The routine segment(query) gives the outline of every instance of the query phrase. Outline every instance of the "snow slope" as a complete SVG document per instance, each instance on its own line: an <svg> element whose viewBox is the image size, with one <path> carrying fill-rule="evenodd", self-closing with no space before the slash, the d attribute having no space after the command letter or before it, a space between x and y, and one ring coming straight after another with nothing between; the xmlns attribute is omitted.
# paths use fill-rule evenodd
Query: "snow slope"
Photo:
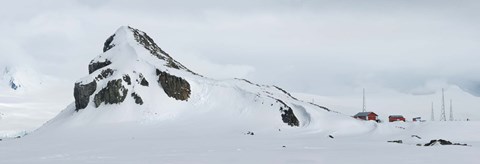
<svg viewBox="0 0 480 164"><path fill-rule="evenodd" d="M308 128L324 131L338 131L338 133L347 133L337 129L348 127L355 127L360 131L367 131L372 128L371 126L341 114L330 111L324 107L296 99L279 87L255 84L244 79L216 80L201 76L188 69L158 47L151 38L143 32L133 28L124 26L118 29L105 43L104 52L92 60L89 66L90 74L77 82L75 92L76 98L75 107L71 106L60 115L50 123L62 126L86 126L109 123L130 122L156 122L168 120L176 120L217 119L220 124L235 122L240 122L246 126L258 127L274 129L295 127ZM141 101L137 102L138 96ZM331 124L338 121L338 124Z"/></svg>

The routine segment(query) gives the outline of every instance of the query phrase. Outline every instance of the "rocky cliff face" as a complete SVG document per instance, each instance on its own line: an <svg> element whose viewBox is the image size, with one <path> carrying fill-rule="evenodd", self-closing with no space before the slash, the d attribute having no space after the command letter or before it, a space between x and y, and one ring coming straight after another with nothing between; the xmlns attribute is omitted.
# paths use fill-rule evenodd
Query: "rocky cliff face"
<svg viewBox="0 0 480 164"><path fill-rule="evenodd" d="M156 73L158 77L158 81L168 96L174 98L178 100L184 100L186 101L190 96L191 92L190 88L190 84L184 79L169 74L165 72L159 71L161 70L156 70Z"/></svg>
<svg viewBox="0 0 480 164"><path fill-rule="evenodd" d="M311 119L307 110L314 108L315 113L318 109L329 111L325 107L300 101L279 87L255 84L247 80L241 79L236 79L227 82L210 79L202 76L192 71L174 59L164 51L144 32L130 27L122 27L105 41L102 54L93 59L88 66L89 75L76 82L74 89L75 107L77 112L84 110L100 110L105 106L116 105L114 110L125 110L125 108L140 110L144 113L161 113L166 110L174 110L188 106L195 106L195 110L204 110L204 108L221 108L218 110L245 110L251 108L255 110L266 110L275 114L268 116L258 116L259 118L268 117L273 117L277 120L289 126L296 127L308 124ZM235 106L233 102L242 102Z"/></svg>
<svg viewBox="0 0 480 164"><path fill-rule="evenodd" d="M135 46L135 44L141 45L141 48L148 51L148 54L163 62L165 67L181 70L195 74L190 70L172 58L165 52L145 33L139 30L129 27L123 27L105 41L103 51L105 53L92 60L88 66L90 77L96 77L91 81L81 81L76 83L74 89L74 94L76 110L85 109L89 103L93 102L93 106L97 108L104 104L119 104L125 101L129 94L136 104L143 105L143 101L141 93L135 93L135 87L149 87L150 84L144 74L138 70L129 70L125 72L120 72L114 67L122 67L121 65L111 66L117 63L111 62L117 58L122 58L123 53L116 54L116 52L109 53L110 50L117 48L117 46ZM168 70L161 71L154 67L150 68L156 71L156 84L162 87L164 91L168 96L177 100L187 101L190 95L190 85L185 79L167 73ZM138 63L133 62L117 61L118 63L134 65ZM132 59L139 61L143 56L138 56Z"/></svg>

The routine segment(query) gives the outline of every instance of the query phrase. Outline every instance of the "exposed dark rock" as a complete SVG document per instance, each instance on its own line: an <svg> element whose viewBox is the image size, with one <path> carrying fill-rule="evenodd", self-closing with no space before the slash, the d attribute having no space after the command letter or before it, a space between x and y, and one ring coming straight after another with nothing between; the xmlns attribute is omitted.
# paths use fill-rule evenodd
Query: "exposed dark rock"
<svg viewBox="0 0 480 164"><path fill-rule="evenodd" d="M148 50L149 50L151 54L158 58L167 62L166 66L172 68L185 70L196 75L198 75L198 74L190 70L172 58L169 54L164 51L155 43L153 39L146 34L146 33L134 28L130 27L129 28L133 33L136 41L142 45Z"/></svg>
<svg viewBox="0 0 480 164"><path fill-rule="evenodd" d="M311 102L308 103L315 106L316 106L327 111L332 111L326 107L322 106L319 105Z"/></svg>
<svg viewBox="0 0 480 164"><path fill-rule="evenodd" d="M273 85L273 87L279 90L290 97L291 98L295 100L299 100L298 99L294 97L289 93L283 89L277 86Z"/></svg>
<svg viewBox="0 0 480 164"><path fill-rule="evenodd" d="M330 136L328 137L333 139L334 137L332 135L328 135Z"/></svg>
<svg viewBox="0 0 480 164"><path fill-rule="evenodd" d="M283 122L291 126L299 126L299 122L295 115L294 114L292 109L282 101L278 99L277 98L277 102L279 102L282 106L281 105L280 109L282 120Z"/></svg>
<svg viewBox="0 0 480 164"><path fill-rule="evenodd" d="M432 140L428 143L423 146L431 146L439 144L442 145L453 145L464 146L468 146L467 144L457 143L452 143L451 141L440 139L436 140Z"/></svg>
<svg viewBox="0 0 480 164"><path fill-rule="evenodd" d="M21 85L17 85L13 80L12 78L9 82L10 83L10 87L14 90L16 90L21 87Z"/></svg>
<svg viewBox="0 0 480 164"><path fill-rule="evenodd" d="M235 79L243 81L253 85L255 85L259 87L261 86L261 85L253 83L250 81L245 79L235 78Z"/></svg>
<svg viewBox="0 0 480 164"><path fill-rule="evenodd" d="M89 74L90 74L99 69L102 68L111 64L111 61L107 60L106 60L103 62L95 62L92 60L89 65Z"/></svg>
<svg viewBox="0 0 480 164"><path fill-rule="evenodd" d="M143 104L143 100L142 99L139 95L134 92L130 95L135 99L135 103L141 105Z"/></svg>
<svg viewBox="0 0 480 164"><path fill-rule="evenodd" d="M416 135L411 135L411 137L414 137L418 139L422 139L420 136Z"/></svg>
<svg viewBox="0 0 480 164"><path fill-rule="evenodd" d="M128 84L126 85L131 85L131 79L128 74L126 74L123 76L123 80Z"/></svg>
<svg viewBox="0 0 480 164"><path fill-rule="evenodd" d="M111 36L105 41L103 49L103 52L106 52L107 51L115 46L112 42L115 36L115 34Z"/></svg>
<svg viewBox="0 0 480 164"><path fill-rule="evenodd" d="M115 71L109 68L102 70L102 72L95 78L98 80L100 80L108 77L112 75L113 75L113 74Z"/></svg>
<svg viewBox="0 0 480 164"><path fill-rule="evenodd" d="M140 72L139 77L140 81L140 85L145 86L149 86L149 83L148 82L142 74Z"/></svg>
<svg viewBox="0 0 480 164"><path fill-rule="evenodd" d="M404 142L401 140L394 140L390 141L386 141L392 143L397 143L402 144Z"/></svg>
<svg viewBox="0 0 480 164"><path fill-rule="evenodd" d="M83 109L88 105L89 101L91 95L95 92L97 83L96 82L94 79L93 81L87 84L75 83L74 91L74 95L75 101L76 111Z"/></svg>
<svg viewBox="0 0 480 164"><path fill-rule="evenodd" d="M248 135L254 135L254 132L249 131L245 134Z"/></svg>
<svg viewBox="0 0 480 164"><path fill-rule="evenodd" d="M191 94L190 85L187 81L182 78L171 75L165 72L161 71L157 69L156 73L158 77L158 81L161 86L165 92L168 96L176 99L177 100L187 100Z"/></svg>
<svg viewBox="0 0 480 164"><path fill-rule="evenodd" d="M95 107L98 107L103 102L106 104L115 104L123 102L127 95L128 90L122 85L122 79L116 79L118 80L113 80L108 82L106 87L100 90L94 97Z"/></svg>

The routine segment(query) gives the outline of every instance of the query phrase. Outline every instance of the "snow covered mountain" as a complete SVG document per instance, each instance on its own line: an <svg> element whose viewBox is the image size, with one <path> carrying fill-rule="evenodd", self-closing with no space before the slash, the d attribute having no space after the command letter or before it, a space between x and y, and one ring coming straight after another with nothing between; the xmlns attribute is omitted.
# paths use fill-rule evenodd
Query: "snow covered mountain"
<svg viewBox="0 0 480 164"><path fill-rule="evenodd" d="M244 79L216 80L205 77L194 72L174 59L160 48L147 34L137 29L125 26L120 28L104 42L103 52L91 61L88 67L90 74L76 82L74 90L75 103L71 105L58 116L52 120L50 124L61 122L62 125L74 124L79 125L98 123L113 123L118 122L164 120L200 120L205 119L216 120L221 123L237 122L241 124L279 129L281 127L291 127L336 128L332 123L338 120L350 122L348 126L353 125L363 126L360 122L349 117L331 111L325 107L296 99L284 90L276 86L262 85L256 84Z"/></svg>
<svg viewBox="0 0 480 164"><path fill-rule="evenodd" d="M39 74L32 69L25 67L4 66L1 73L0 82L0 86L2 89L19 90L23 90L27 88L31 89L35 89L40 88L40 87L43 83L44 78L43 80L39 75Z"/></svg>

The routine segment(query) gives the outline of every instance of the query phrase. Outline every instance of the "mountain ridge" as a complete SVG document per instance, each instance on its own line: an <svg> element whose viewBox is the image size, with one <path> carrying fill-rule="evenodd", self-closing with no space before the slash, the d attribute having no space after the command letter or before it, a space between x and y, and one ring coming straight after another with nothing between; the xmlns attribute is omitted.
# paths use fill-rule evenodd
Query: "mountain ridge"
<svg viewBox="0 0 480 164"><path fill-rule="evenodd" d="M164 51L144 32L128 26L122 26L104 42L103 53L94 58L88 65L89 75L80 79L75 83L74 92L75 102L73 106L69 106L66 110L72 110L70 116L81 118L82 122L115 122L136 121L148 119L162 120L195 115L195 117L214 117L220 113L224 113L229 117L244 117L241 115L248 115L243 121L255 120L270 127L305 127L315 124L323 123L331 118L325 119L330 115L355 121L323 106L309 102L305 102L294 97L282 88L275 86L255 84L245 79L217 80L202 76L187 68ZM120 115L117 119L112 115Z"/></svg>

